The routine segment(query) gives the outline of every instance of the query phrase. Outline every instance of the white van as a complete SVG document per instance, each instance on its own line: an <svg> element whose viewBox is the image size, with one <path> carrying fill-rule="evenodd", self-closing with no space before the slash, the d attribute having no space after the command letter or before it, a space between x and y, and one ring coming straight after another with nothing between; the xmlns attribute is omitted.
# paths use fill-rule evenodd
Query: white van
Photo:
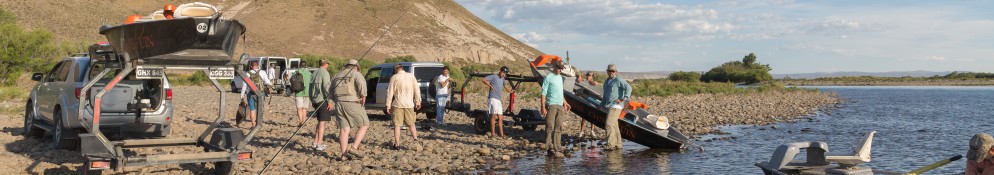
<svg viewBox="0 0 994 175"><path fill-rule="evenodd" d="M288 77L286 76L288 72L295 72L300 66L300 59L298 58L272 57L257 57L249 58L249 65L255 62L260 62L260 70L268 71L267 72L268 77L262 77L269 79L273 84L273 89L276 94L283 94L289 85ZM230 86L232 92L239 92L242 87L243 81L240 76L236 75L234 79L231 82ZM247 73L252 66L245 66L245 70Z"/></svg>

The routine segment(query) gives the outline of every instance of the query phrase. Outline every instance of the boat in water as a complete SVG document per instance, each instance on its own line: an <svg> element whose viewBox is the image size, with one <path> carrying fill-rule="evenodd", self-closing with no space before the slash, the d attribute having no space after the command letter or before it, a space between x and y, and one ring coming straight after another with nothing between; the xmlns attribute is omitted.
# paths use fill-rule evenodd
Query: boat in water
<svg viewBox="0 0 994 175"><path fill-rule="evenodd" d="M201 3L182 4L172 12L175 16L163 17L162 12L156 12L148 17L143 17L132 22L116 26L101 26L99 33L105 35L113 50L126 55L131 60L139 60L144 64L171 66L198 65L224 65L230 63L238 39L246 32L246 27L237 20L222 18L221 14L212 6Z"/></svg>
<svg viewBox="0 0 994 175"><path fill-rule="evenodd" d="M774 152L768 161L757 162L755 166L759 167L767 175L783 175L792 174L815 175L872 175L876 174L895 175L912 175L919 174L945 165L951 162L961 159L962 155L957 155L908 172L901 172L873 169L870 167L862 165L871 161L871 155L872 141L876 131L872 131L864 135L851 151L829 151L828 144L824 142L811 141L787 143L779 146ZM795 158L803 149L806 158L803 160L795 160Z"/></svg>
<svg viewBox="0 0 994 175"><path fill-rule="evenodd" d="M585 83L577 83L576 79L571 70L564 70L564 100L569 103L571 107L570 111L576 114L583 119L601 128L605 128L606 119L614 119L618 120L621 136L625 139L651 148L681 150L685 149L694 144L688 137L674 127L670 127L669 121L665 116L652 114L646 110L644 104L639 107L634 107L638 102L627 102L626 109L623 113L624 117L616 116L608 116L608 110L604 108L599 107L599 99L602 97L603 91L602 87L598 87ZM545 64L558 60L563 60L557 56L551 55L542 55L534 59L528 59L533 75L540 78L552 73L552 68ZM568 65L567 69L572 69Z"/></svg>

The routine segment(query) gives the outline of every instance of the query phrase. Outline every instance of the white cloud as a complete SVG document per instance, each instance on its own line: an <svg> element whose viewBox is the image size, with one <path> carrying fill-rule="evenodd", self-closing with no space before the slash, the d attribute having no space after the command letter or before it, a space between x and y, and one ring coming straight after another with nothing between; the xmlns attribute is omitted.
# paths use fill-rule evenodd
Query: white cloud
<svg viewBox="0 0 994 175"><path fill-rule="evenodd" d="M547 42L552 42L552 40L550 40L543 36L535 32L526 32L528 33L511 34L512 37L532 47L537 47L538 43Z"/></svg>
<svg viewBox="0 0 994 175"><path fill-rule="evenodd" d="M702 39L713 38L720 33L728 33L738 28L738 26L715 19L720 15L716 10L697 7L685 7L661 3L645 4L629 0L606 1L598 0L575 0L567 1L551 0L529 1L507 0L484 1L484 7L495 19L504 23L510 23L524 25L543 25L538 28L544 28L558 32L562 31L575 32L590 35L595 35L613 37L645 37L668 38L689 38Z"/></svg>
<svg viewBox="0 0 994 175"><path fill-rule="evenodd" d="M947 58L943 56L926 56L925 59L928 60L932 61L943 62L947 60Z"/></svg>
<svg viewBox="0 0 994 175"><path fill-rule="evenodd" d="M808 51L818 53L825 53L846 56L851 56L852 54L843 49L835 48L831 48L815 44L807 43L799 43L791 45L785 45L780 47L781 50L795 50Z"/></svg>

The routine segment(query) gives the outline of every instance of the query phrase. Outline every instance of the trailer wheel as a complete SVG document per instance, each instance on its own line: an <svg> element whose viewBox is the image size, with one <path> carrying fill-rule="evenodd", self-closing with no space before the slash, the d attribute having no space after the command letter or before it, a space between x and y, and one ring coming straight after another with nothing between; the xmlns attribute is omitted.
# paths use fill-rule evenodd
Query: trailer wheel
<svg viewBox="0 0 994 175"><path fill-rule="evenodd" d="M215 175L228 175L233 174L233 165L234 163L230 161L227 161L223 162L214 162L215 165L214 172Z"/></svg>
<svg viewBox="0 0 994 175"><path fill-rule="evenodd" d="M470 113L471 117L475 118L474 123L474 127L478 134L485 134L489 129L490 122L489 117L484 113L475 111Z"/></svg>
<svg viewBox="0 0 994 175"><path fill-rule="evenodd" d="M36 138L41 136L44 134L44 130L38 127L34 126L35 118L34 120L34 115L33 113L34 109L31 101L28 101L25 108L24 121L24 126L22 130L22 135L26 137L34 137Z"/></svg>

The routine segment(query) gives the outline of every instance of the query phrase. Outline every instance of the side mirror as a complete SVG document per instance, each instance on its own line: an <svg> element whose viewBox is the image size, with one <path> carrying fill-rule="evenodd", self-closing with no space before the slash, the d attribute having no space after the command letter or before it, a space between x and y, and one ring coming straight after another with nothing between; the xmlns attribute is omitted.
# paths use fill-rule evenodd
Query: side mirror
<svg viewBox="0 0 994 175"><path fill-rule="evenodd" d="M32 80L37 81L41 81L43 77L43 74L41 73L34 73L31 78Z"/></svg>

